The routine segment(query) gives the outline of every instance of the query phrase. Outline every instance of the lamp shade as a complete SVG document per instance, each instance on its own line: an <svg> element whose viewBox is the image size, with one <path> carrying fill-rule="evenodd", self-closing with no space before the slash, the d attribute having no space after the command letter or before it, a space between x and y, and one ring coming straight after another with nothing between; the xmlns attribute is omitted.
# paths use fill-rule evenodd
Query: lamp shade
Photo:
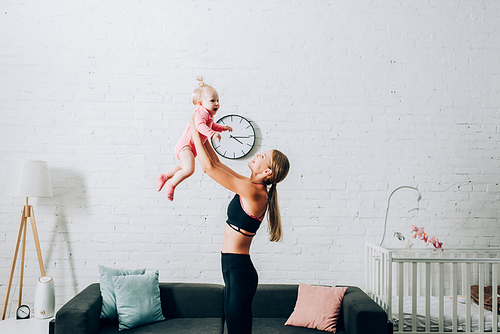
<svg viewBox="0 0 500 334"><path fill-rule="evenodd" d="M37 197L53 197L52 184L47 162L34 160L22 160L15 160L11 162L2 190L1 194L8 196Z"/></svg>

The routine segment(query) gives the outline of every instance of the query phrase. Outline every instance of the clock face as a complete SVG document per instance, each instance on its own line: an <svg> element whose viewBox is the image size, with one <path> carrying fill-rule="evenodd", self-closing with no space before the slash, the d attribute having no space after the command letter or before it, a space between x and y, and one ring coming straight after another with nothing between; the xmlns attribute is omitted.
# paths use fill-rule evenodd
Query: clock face
<svg viewBox="0 0 500 334"><path fill-rule="evenodd" d="M221 141L211 138L212 146L217 153L223 157L230 159L238 159L247 155L252 149L255 143L255 132L251 123L243 117L238 115L226 115L218 120L217 123L224 126L225 125L230 126L233 130L232 132L224 131L221 133Z"/></svg>
<svg viewBox="0 0 500 334"><path fill-rule="evenodd" d="M28 306L26 305L21 305L17 310L16 314L16 318L19 319L28 319L30 316L30 310Z"/></svg>

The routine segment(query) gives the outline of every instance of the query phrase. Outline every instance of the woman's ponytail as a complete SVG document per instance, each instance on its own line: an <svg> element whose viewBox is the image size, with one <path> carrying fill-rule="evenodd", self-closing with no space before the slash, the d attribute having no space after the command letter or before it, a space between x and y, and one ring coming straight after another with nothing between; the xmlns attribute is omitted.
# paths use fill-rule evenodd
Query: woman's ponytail
<svg viewBox="0 0 500 334"><path fill-rule="evenodd" d="M280 212L278 202L278 197L276 188L276 184L272 184L269 190L268 195L268 210L269 210L268 214L269 226L268 228L270 237L270 241L277 241L275 242L281 241L283 237Z"/></svg>
<svg viewBox="0 0 500 334"><path fill-rule="evenodd" d="M270 241L275 241L277 242L282 240L283 236L279 206L278 201L278 197L276 185L280 182L287 176L289 169L289 163L288 158L284 154L277 150L273 150L271 164L270 168L272 173L266 183L271 185L268 191L268 214Z"/></svg>

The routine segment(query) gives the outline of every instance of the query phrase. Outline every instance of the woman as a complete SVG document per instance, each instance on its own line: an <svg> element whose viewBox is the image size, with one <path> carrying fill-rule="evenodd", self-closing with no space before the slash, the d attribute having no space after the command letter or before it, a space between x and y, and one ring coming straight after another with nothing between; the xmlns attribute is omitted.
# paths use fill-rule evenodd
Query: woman
<svg viewBox="0 0 500 334"><path fill-rule="evenodd" d="M221 258L223 278L225 283L224 292L224 309L228 333L251 333L252 325L252 313L251 306L258 282L258 276L250 258L249 251L253 237L260 225L268 208L269 232L271 241L280 241L282 237L282 232L280 216L277 198L276 184L285 178L289 169L289 162L286 156L278 150L272 150L256 155L248 165L251 172L250 178L237 173L227 166L221 163L208 141L203 144L192 117L190 123L192 136L203 172L224 187L236 193L227 210L228 217L224 232Z"/></svg>

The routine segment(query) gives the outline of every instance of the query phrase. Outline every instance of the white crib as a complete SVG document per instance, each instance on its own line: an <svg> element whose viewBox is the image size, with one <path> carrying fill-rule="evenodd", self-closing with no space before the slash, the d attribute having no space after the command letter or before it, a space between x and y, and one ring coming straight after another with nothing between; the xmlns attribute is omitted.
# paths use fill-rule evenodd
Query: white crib
<svg viewBox="0 0 500 334"><path fill-rule="evenodd" d="M496 288L500 282L500 248L474 249L448 249L435 251L432 247L408 250L400 249L388 249L366 242L365 279L365 292L384 309L394 324L394 332L443 333L475 332L479 333L492 332L500 332L499 321L500 317L497 313L499 296ZM484 287L492 285L492 293L493 312L479 306L484 304ZM471 285L478 285L479 295L479 305L471 297Z"/></svg>

